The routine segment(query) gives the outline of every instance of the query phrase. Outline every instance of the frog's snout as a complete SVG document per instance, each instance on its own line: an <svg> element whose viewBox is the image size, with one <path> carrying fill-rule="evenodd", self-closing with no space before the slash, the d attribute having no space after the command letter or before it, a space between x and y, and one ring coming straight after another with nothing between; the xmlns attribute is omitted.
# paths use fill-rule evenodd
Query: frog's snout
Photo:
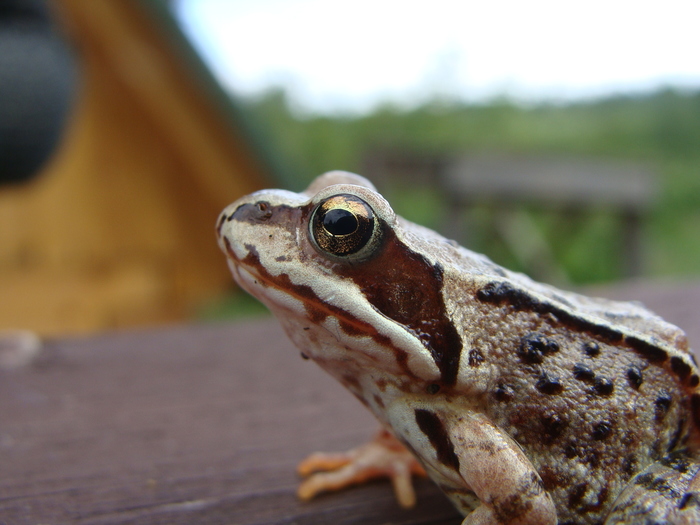
<svg viewBox="0 0 700 525"><path fill-rule="evenodd" d="M225 208L217 220L217 233L221 238L223 226L227 223L233 221L250 223L251 224L259 224L266 221L272 217L272 207L267 201L245 202L237 201Z"/></svg>

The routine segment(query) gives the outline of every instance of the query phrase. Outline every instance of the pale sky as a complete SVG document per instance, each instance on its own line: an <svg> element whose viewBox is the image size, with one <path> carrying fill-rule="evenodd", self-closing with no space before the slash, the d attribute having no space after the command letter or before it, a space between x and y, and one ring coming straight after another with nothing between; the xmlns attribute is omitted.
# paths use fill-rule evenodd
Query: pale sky
<svg viewBox="0 0 700 525"><path fill-rule="evenodd" d="M645 92L660 86L700 89L700 0L590 0L574 2L563 0L433 0L421 2L406 0L177 0L175 10L185 29L224 86L235 93L249 95L277 86L286 87L297 107L314 112L365 112L384 102L410 107L437 95L479 102L503 95L526 102L571 100L611 94Z"/></svg>

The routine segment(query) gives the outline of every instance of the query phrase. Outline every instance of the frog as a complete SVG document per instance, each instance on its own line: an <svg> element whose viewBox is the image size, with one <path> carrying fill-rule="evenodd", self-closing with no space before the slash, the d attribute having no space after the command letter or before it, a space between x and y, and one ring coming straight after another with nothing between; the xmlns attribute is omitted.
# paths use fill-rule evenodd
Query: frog
<svg viewBox="0 0 700 525"><path fill-rule="evenodd" d="M241 198L224 209L216 223L217 239L237 284L269 307L303 358L314 361L334 377L377 417L381 430L368 444L344 453L312 454L298 466L305 478L298 490L303 500L379 476L390 478L400 504L409 507L415 503L412 476L428 475L464 516L462 524L700 523L700 465L698 461L700 418L700 374L685 333L638 303L607 300L558 289L502 267L434 231L399 217L370 181L350 172L332 171L317 177L304 191L262 190Z"/></svg>

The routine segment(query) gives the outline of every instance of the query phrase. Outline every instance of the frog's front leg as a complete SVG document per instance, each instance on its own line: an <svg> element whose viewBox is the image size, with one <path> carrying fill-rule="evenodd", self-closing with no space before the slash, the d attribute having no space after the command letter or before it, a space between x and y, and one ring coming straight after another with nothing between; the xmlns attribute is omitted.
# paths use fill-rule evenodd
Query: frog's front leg
<svg viewBox="0 0 700 525"><path fill-rule="evenodd" d="M426 411L427 415L421 415L416 411L418 425L425 432L438 454L438 461L452 462L470 490L480 499L480 505L464 519L463 525L500 524L557 524L557 518L555 506L533 465L516 443L481 413L468 413L444 420L452 422L445 425L445 442L441 442L440 419L436 413ZM434 424L426 424L430 418L435 418Z"/></svg>

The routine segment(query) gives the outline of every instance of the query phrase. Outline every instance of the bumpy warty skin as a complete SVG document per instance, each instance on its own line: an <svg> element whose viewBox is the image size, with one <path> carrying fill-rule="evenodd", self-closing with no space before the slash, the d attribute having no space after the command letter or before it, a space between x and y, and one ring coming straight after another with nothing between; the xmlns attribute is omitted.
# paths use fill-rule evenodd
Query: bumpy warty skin
<svg viewBox="0 0 700 525"><path fill-rule="evenodd" d="M700 522L700 485L696 456L700 418L699 374L683 332L637 304L597 299L559 290L503 268L432 231L398 217L367 179L343 172L331 172L316 179L304 193L268 189L240 199L225 209L217 224L218 238L237 283L272 309L296 347L344 384L420 461L430 476L466 516L464 523L603 523L635 523L641 520Z"/></svg>

